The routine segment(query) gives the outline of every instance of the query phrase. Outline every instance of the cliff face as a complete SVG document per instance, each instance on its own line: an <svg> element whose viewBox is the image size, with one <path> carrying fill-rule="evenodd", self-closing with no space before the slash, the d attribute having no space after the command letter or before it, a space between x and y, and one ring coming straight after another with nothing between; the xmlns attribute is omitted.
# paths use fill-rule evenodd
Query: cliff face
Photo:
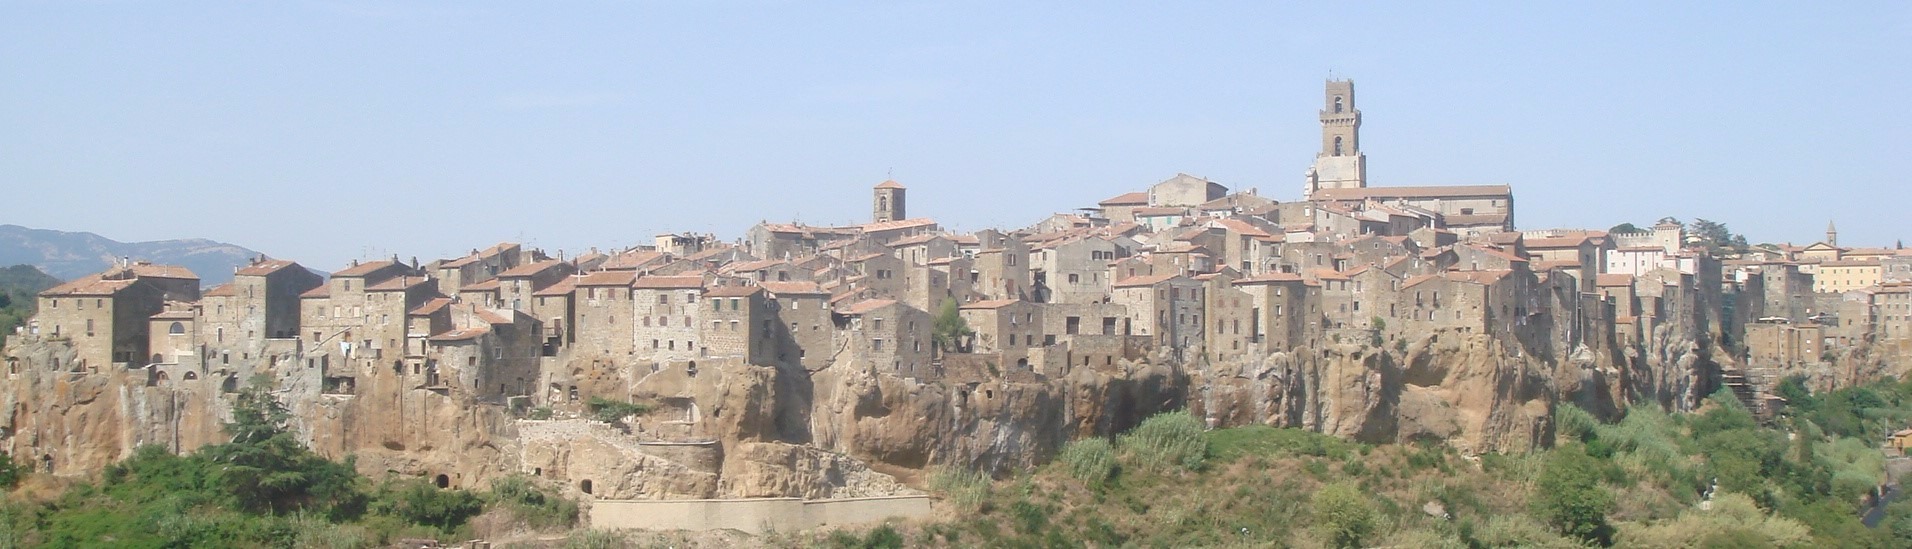
<svg viewBox="0 0 1912 549"><path fill-rule="evenodd" d="M296 418L294 427L315 450L330 456L356 455L362 471L439 477L451 486L476 487L497 476L521 473L556 479L580 493L606 498L837 497L898 493L906 489L891 474L910 475L940 465L1001 472L1023 469L1045 460L1070 439L1122 432L1153 413L1186 407L1216 427L1261 424L1308 429L1366 442L1438 440L1468 452L1510 451L1544 445L1552 438L1551 410L1564 400L1607 414L1632 397L1679 399L1693 391L1689 373L1705 357L1676 331L1659 334L1630 354L1603 333L1557 359L1547 338L1441 330L1397 336L1384 345L1333 344L1229 361L1177 361L1164 352L1104 364L1046 371L1008 368L978 355L948 355L924 378L837 363L814 371L719 360L632 368L594 360L553 366L552 419L531 420L525 403L479 399L443 388L412 385L394 371L365 371L351 389L328 388L298 360L249 367L271 377ZM192 380L154 381L147 370L59 373L46 367L68 350L58 342L42 342L12 351L19 368L0 397L13 413L4 442L9 452L52 463L56 474L89 474L149 443L186 451L224 439L220 427L229 414L231 377L220 371ZM655 409L610 423L588 419L584 403L555 388L578 385L580 393L655 404Z"/></svg>

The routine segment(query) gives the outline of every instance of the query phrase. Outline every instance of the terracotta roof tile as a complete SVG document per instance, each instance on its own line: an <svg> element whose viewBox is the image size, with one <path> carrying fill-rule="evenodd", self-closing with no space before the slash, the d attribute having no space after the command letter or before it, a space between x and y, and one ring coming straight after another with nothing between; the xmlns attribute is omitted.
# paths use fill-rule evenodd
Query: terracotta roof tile
<svg viewBox="0 0 1912 549"><path fill-rule="evenodd" d="M1102 206L1117 206L1146 205L1148 202L1148 192L1137 191L1121 194L1097 203Z"/></svg>
<svg viewBox="0 0 1912 549"><path fill-rule="evenodd" d="M754 295L762 292L765 290L758 286L734 285L722 286L705 288L703 295L708 298L735 297L744 297Z"/></svg>
<svg viewBox="0 0 1912 549"><path fill-rule="evenodd" d="M237 270L235 274L242 276L262 276L269 275L285 268L295 265L294 262L286 260L267 260L264 261L252 263Z"/></svg>
<svg viewBox="0 0 1912 549"><path fill-rule="evenodd" d="M391 260L379 260L375 261L364 262L337 272L333 273L333 277L363 277L381 269L393 266L399 264L395 261Z"/></svg>
<svg viewBox="0 0 1912 549"><path fill-rule="evenodd" d="M453 302L451 298L440 297L431 299L408 312L409 315L416 316L428 316L443 310Z"/></svg>
<svg viewBox="0 0 1912 549"><path fill-rule="evenodd" d="M136 283L135 279L107 280L96 274L85 277L42 291L39 295L48 297L71 296L110 296Z"/></svg>
<svg viewBox="0 0 1912 549"><path fill-rule="evenodd" d="M898 303L894 300L882 299L872 299L854 303L838 312L848 315L861 315Z"/></svg>
<svg viewBox="0 0 1912 549"><path fill-rule="evenodd" d="M637 278L630 286L640 289L700 289L704 287L704 277L700 275L676 275L672 276L651 275Z"/></svg>
<svg viewBox="0 0 1912 549"><path fill-rule="evenodd" d="M630 286L637 277L636 273L629 271L599 271L586 274L576 282L576 286Z"/></svg>

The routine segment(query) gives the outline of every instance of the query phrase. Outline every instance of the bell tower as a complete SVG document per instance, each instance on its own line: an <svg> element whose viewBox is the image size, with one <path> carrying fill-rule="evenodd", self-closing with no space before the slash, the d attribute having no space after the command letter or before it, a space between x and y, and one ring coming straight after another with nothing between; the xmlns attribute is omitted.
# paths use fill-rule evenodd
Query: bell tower
<svg viewBox="0 0 1912 549"><path fill-rule="evenodd" d="M1355 106L1354 86L1351 80L1328 80L1325 85L1324 106L1319 115L1322 131L1322 146L1314 164L1307 173L1304 197L1311 197L1318 189L1365 188L1365 156L1359 148L1359 130L1362 120L1360 111Z"/></svg>
<svg viewBox="0 0 1912 549"><path fill-rule="evenodd" d="M894 180L887 180L874 187L873 206L873 222L882 222L906 219L905 187Z"/></svg>

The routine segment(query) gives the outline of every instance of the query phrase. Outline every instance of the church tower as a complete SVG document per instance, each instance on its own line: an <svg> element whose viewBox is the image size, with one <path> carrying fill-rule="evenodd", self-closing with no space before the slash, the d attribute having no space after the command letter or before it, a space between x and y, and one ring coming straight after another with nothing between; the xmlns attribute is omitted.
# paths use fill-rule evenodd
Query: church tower
<svg viewBox="0 0 1912 549"><path fill-rule="evenodd" d="M1830 220L1826 231L1825 242L1828 246L1838 247L1836 226Z"/></svg>
<svg viewBox="0 0 1912 549"><path fill-rule="evenodd" d="M879 222L892 221L906 219L905 200L905 187L893 180L887 180L874 187L873 208L873 222Z"/></svg>
<svg viewBox="0 0 1912 549"><path fill-rule="evenodd" d="M1365 156L1359 149L1360 111L1355 108L1354 86L1351 80L1328 80L1325 87L1324 106L1320 113L1322 128L1322 147L1313 166L1307 171L1304 197L1310 197L1319 189L1365 188Z"/></svg>

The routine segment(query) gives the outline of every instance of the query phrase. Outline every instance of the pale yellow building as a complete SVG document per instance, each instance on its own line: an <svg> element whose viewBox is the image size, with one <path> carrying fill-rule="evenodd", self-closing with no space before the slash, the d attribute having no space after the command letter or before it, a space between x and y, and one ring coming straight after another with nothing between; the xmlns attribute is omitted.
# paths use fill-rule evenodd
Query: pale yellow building
<svg viewBox="0 0 1912 549"><path fill-rule="evenodd" d="M1820 264L1814 276L1814 291L1821 293L1837 293L1867 288L1880 284L1883 280L1884 270L1878 261L1829 261Z"/></svg>

